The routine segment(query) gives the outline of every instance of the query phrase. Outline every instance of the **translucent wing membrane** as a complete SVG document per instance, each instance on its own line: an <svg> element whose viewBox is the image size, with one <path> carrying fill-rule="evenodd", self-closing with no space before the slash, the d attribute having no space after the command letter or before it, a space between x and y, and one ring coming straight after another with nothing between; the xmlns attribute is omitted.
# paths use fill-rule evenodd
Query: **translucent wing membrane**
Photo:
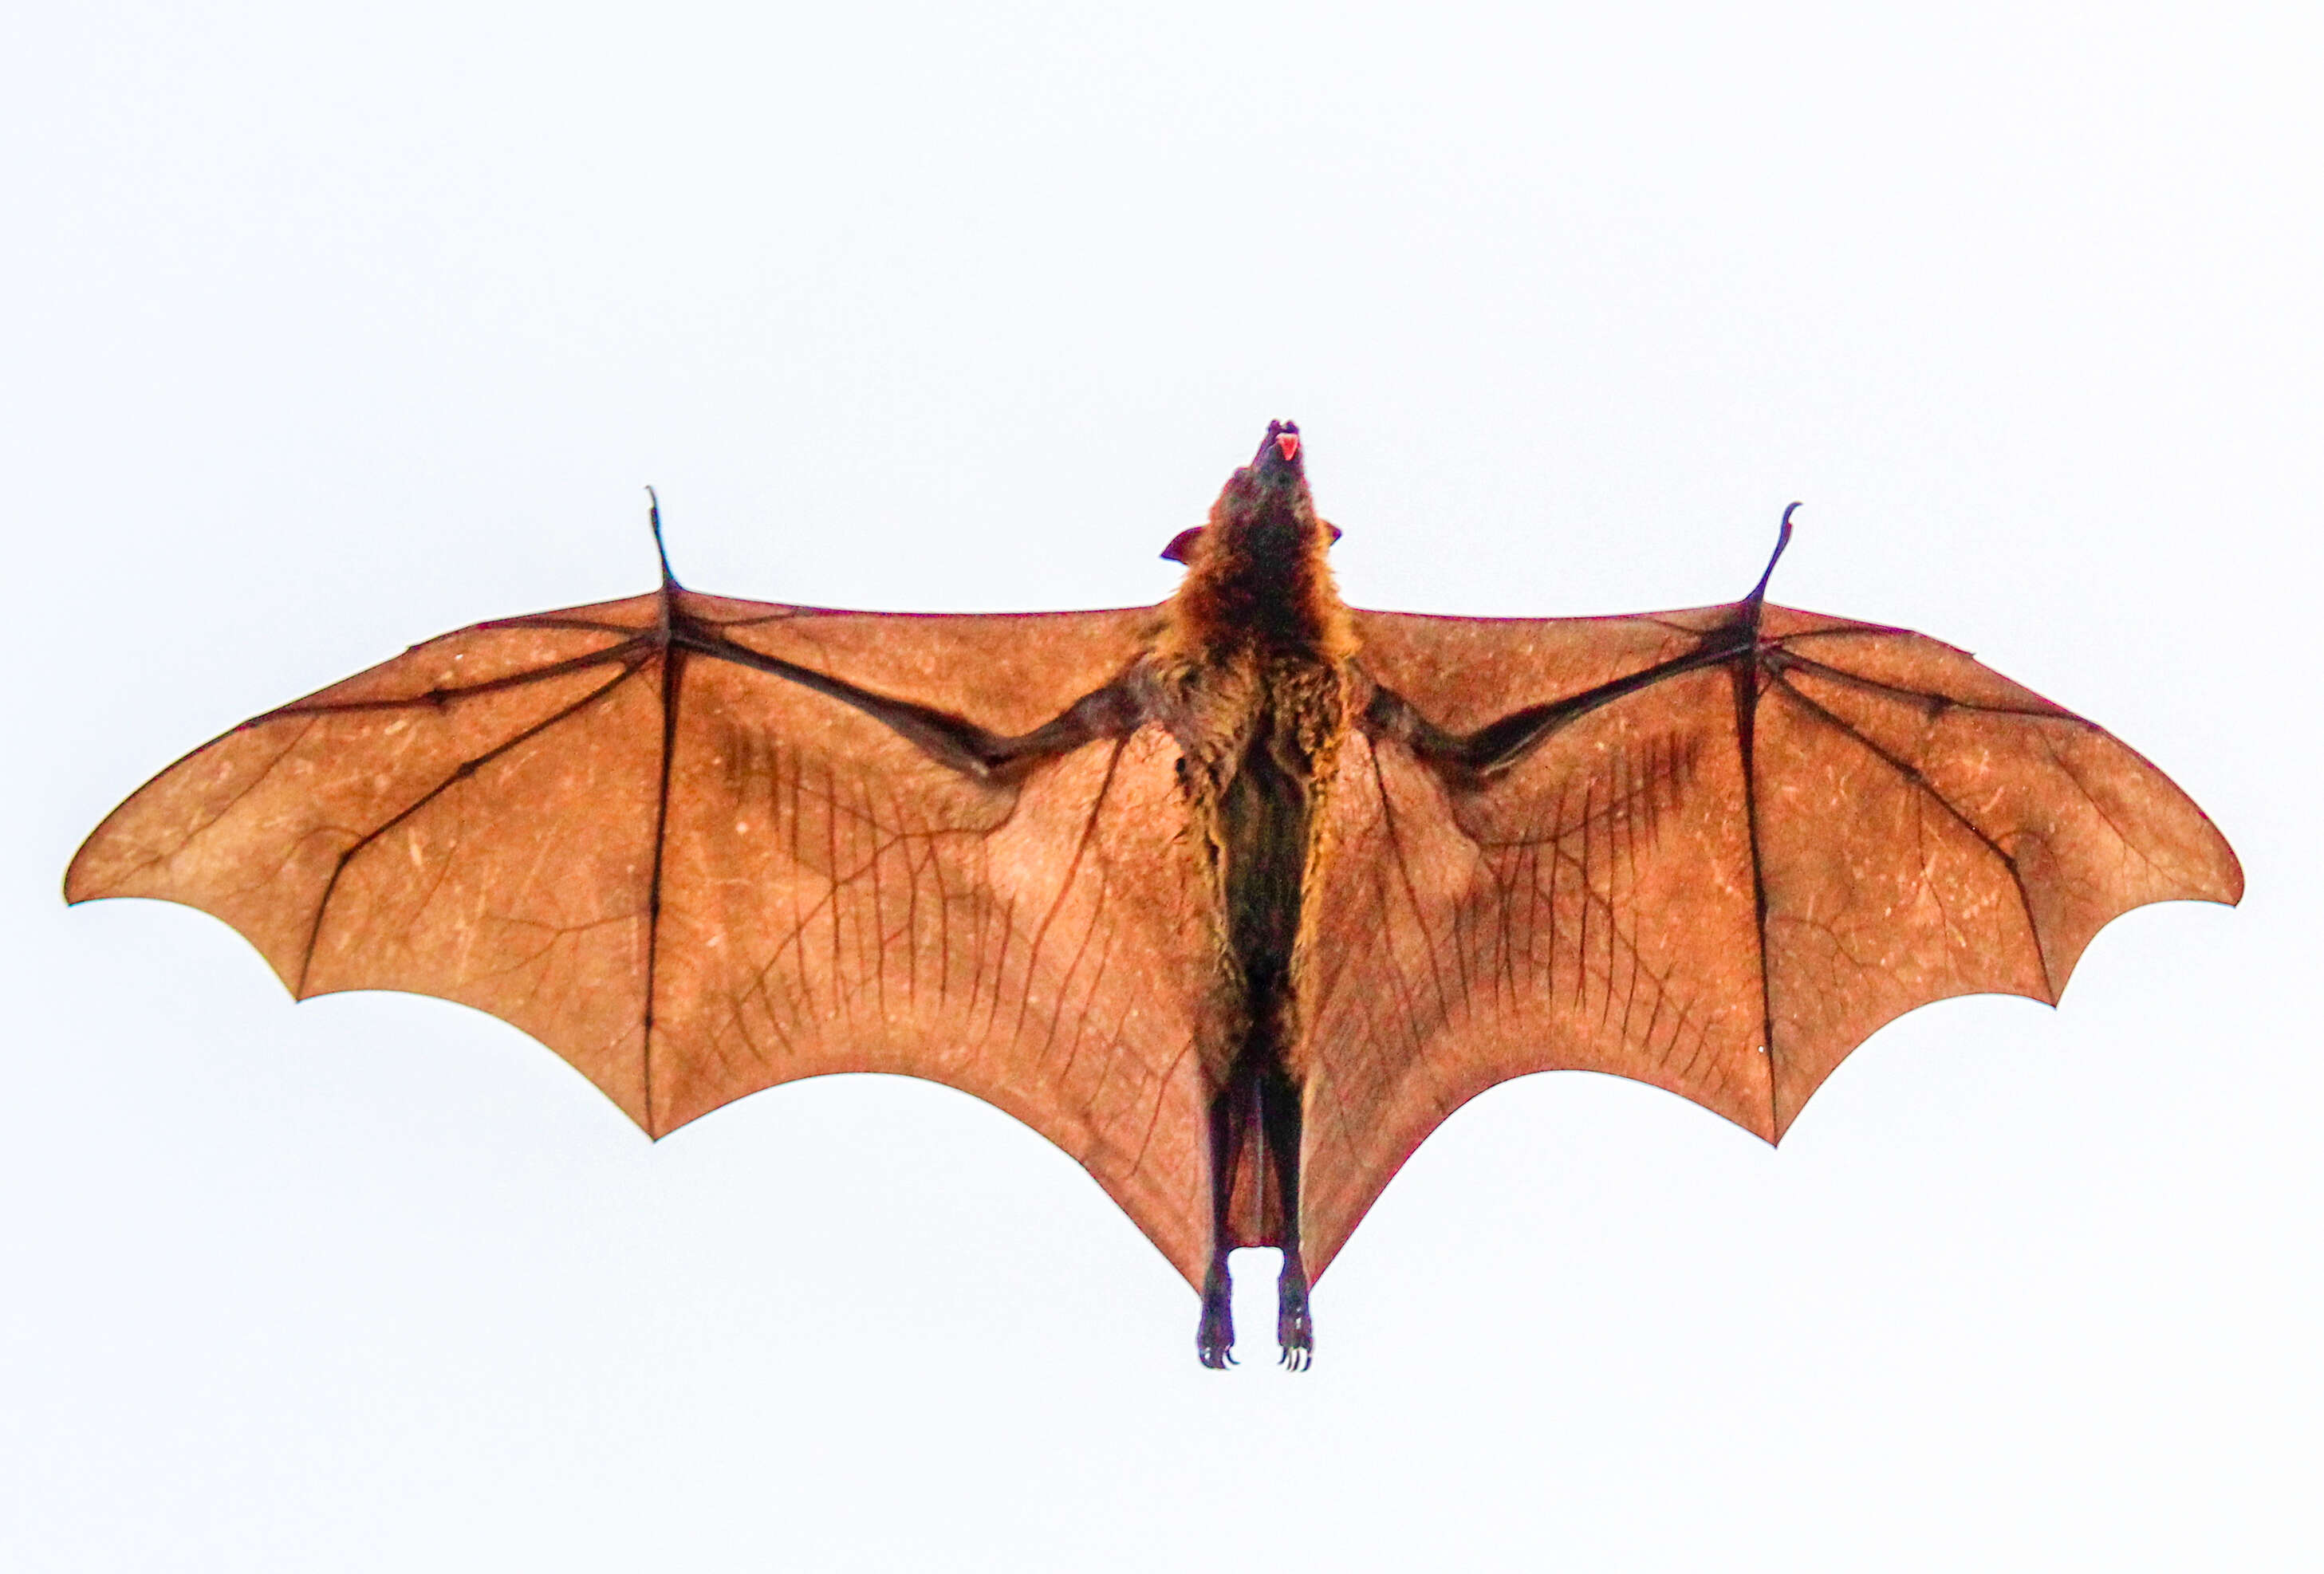
<svg viewBox="0 0 2324 1574"><path fill-rule="evenodd" d="M1195 887L1167 738L1151 730L1082 747L1005 779L980 780L937 763L864 711L733 658L733 646L1008 732L1045 723L1136 658L1152 614L1141 612L979 618L828 613L679 593L476 626L447 636L232 732L166 771L108 818L72 864L68 897L161 897L211 911L251 939L297 995L386 988L438 995L493 1013L549 1045L657 1137L749 1091L822 1072L888 1071L939 1080L997 1104L1078 1158L1184 1273L1199 1279L1209 1241L1202 1052L1214 969L1204 933L1183 910Z"/></svg>
<svg viewBox="0 0 2324 1574"><path fill-rule="evenodd" d="M1307 1259L1319 1273L1411 1150L1461 1103L1506 1078L1552 1068L1603 1071L1666 1087L1775 1141L1847 1053L1902 1011L1956 994L2006 991L2053 1001L2096 929L2129 907L2172 898L2237 899L2241 870L2209 820L2157 769L2101 730L1926 637L1767 606L1755 638L1733 639L1748 605L1629 618L1503 621L1357 613L1365 669L1439 727L1454 733L1681 658L1725 639L1737 654L1630 691L1561 725L1506 769L1477 780L1440 770L1393 736L1355 742L1329 811L1335 852L1315 900L1305 1047Z"/></svg>

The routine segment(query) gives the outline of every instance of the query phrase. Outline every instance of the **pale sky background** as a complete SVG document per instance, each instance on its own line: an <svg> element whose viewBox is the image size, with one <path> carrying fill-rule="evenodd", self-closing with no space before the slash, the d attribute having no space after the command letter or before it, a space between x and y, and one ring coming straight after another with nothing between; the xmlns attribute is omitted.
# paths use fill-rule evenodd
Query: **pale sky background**
<svg viewBox="0 0 2324 1574"><path fill-rule="evenodd" d="M0 465L13 492L14 646L0 886L9 1134L0 1144L0 1563L24 1569L2044 1569L2317 1567L2323 907L2315 625L2324 404L2324 57L2305 5L1432 6L52 5L14 17L0 112ZM2015 999L1945 1003L1885 1029L1833 1078L1777 1151L1648 1087L1572 1073L1511 1083L1463 1109L1414 1158L1319 1288L1316 1369L1273 1369L1266 1259L1245 1262L1244 1367L1220 1376L1194 1361L1194 1296L1072 1162L1001 1114L935 1085L850 1077L769 1091L651 1145L573 1071L508 1026L440 1001L355 994L294 1008L254 952L212 919L155 903L63 908L58 881L78 840L149 773L229 724L462 623L648 589L642 484L659 485L687 582L759 599L918 610L1151 603L1175 583L1158 551L1279 416L1299 419L1350 600L1416 611L1554 614L1692 606L1747 590L1785 502L1805 500L1777 600L1932 631L2119 732L2212 812L2248 868L2246 906L2146 908L2098 940L2057 1013Z"/></svg>

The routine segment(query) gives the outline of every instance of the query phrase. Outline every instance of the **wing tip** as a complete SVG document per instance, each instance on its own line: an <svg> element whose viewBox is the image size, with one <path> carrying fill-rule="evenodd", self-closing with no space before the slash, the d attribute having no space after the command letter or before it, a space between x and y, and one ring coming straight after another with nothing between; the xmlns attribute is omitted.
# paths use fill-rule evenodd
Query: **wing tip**
<svg viewBox="0 0 2324 1574"><path fill-rule="evenodd" d="M105 888L106 882L95 868L105 853L102 846L111 824L126 803L117 806L78 844L62 876L61 893L68 907L122 894L116 890Z"/></svg>
<svg viewBox="0 0 2324 1574"><path fill-rule="evenodd" d="M2214 902L2231 908L2239 906L2246 891L2246 874L2240 860L2222 835L2218 845L2225 864L2218 884L2221 894L2215 896L2206 894L2197 898Z"/></svg>
<svg viewBox="0 0 2324 1574"><path fill-rule="evenodd" d="M103 827L78 849L64 872L60 891L66 906L74 907L98 900L133 897L143 894L124 888L117 871L101 871L96 868L101 855L96 847Z"/></svg>

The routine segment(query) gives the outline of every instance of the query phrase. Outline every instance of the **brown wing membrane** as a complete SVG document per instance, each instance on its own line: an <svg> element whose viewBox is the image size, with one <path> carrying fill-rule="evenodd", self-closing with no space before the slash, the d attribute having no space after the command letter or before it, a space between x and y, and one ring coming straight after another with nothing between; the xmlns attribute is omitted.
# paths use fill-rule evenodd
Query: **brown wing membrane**
<svg viewBox="0 0 2324 1574"><path fill-rule="evenodd" d="M780 672L793 668L1009 737L1035 731L1110 682L1142 649L1150 612L958 618L832 613L671 592L459 631L234 731L165 771L109 817L74 860L68 897L159 897L208 910L251 939L296 995L393 988L455 999L501 1017L554 1048L656 1137L764 1086L825 1072L881 1071L933 1078L985 1099L1025 1121L1083 1163L1180 1270L1199 1284L1209 1244L1202 1036L1211 1031L1207 940L1183 910L1195 877L1168 741L1152 729L1092 741L988 774L945 764L863 709Z"/></svg>
<svg viewBox="0 0 2324 1574"><path fill-rule="evenodd" d="M1767 606L1754 636L1748 604L1655 616L1534 621L1357 613L1364 668L1442 735L1355 738L1328 811L1336 849L1316 896L1306 1036L1305 1235L1310 1269L1320 1272L1411 1150L1460 1104L1505 1078L1553 1068L1607 1071L1681 1092L1774 1142L1849 1051L1904 1010L1955 994L2007 991L2052 1002L2094 932L2128 908L2176 897L2235 902L2243 884L2233 853L2200 810L2155 769L2099 729L1926 637ZM1556 711L1544 734L1487 769L1444 759L1448 739L1501 745L1526 730L1494 723L1604 686L1610 698Z"/></svg>

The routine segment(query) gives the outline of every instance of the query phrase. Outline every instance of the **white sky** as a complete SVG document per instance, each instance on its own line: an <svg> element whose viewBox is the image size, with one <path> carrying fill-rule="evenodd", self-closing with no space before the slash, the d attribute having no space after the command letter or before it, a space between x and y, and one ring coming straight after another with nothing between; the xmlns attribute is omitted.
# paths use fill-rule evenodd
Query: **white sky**
<svg viewBox="0 0 2324 1574"><path fill-rule="evenodd" d="M0 113L0 464L13 489L16 649L0 887L11 1135L0 1145L0 1562L28 1569L816 1569L2297 1568L2317 1558L2319 851L2313 589L2324 474L2318 24L2305 6L45 6L13 19ZM2169 770L2228 832L2251 875L2244 908L2151 907L2101 936L2057 1014L2014 999L1947 1003L1884 1030L1831 1082L1778 1153L1666 1093L1579 1074L1512 1083L1460 1112L1406 1169L1319 1290L1316 1370L1274 1372L1264 1258L1247 1262L1242 1370L1195 1366L1193 1295L1074 1164L1000 1114L930 1084L836 1078L751 1098L654 1146L548 1051L461 1008L379 994L290 1007L253 951L211 919L152 903L63 909L57 881L79 836L154 769L237 720L461 623L647 589L641 484L659 483L689 584L764 599L915 609L1050 608L1158 600L1176 571L1154 558L1278 415L1300 419L1351 601L1425 611L1564 613L1697 605L1747 590L1785 502L1805 500L1778 600L1927 630L2108 725Z"/></svg>

